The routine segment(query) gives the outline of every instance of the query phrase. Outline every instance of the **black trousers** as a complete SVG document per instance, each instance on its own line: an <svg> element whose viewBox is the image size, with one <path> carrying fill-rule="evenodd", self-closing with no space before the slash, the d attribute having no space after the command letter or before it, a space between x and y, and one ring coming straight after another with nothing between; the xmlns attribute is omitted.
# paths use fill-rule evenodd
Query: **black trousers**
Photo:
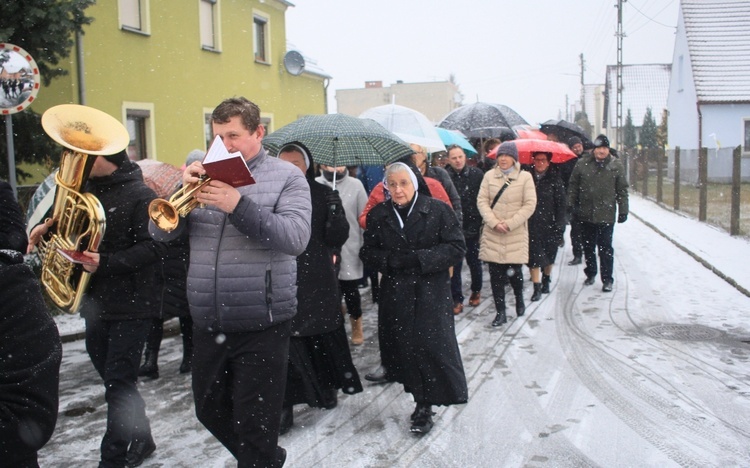
<svg viewBox="0 0 750 468"><path fill-rule="evenodd" d="M572 216L570 220L570 238L573 256L576 257L583 257L583 243L581 223L575 216Z"/></svg>
<svg viewBox="0 0 750 468"><path fill-rule="evenodd" d="M490 277L491 288L497 313L505 309L505 284L510 283L516 297L522 296L523 292L523 277L521 264L501 264L488 262L488 266Z"/></svg>
<svg viewBox="0 0 750 468"><path fill-rule="evenodd" d="M613 266L614 250L612 246L614 224L608 223L595 223L582 222L582 233L586 266L584 272L587 277L595 277L598 273L596 250L598 248L599 261L601 268L600 276L603 283L613 282Z"/></svg>
<svg viewBox="0 0 750 468"><path fill-rule="evenodd" d="M279 427L286 382L291 319L261 331L230 333L207 332L194 327L193 340L194 350L192 376L192 382L197 419L238 459L238 467L274 467L276 463Z"/></svg>
<svg viewBox="0 0 750 468"><path fill-rule="evenodd" d="M482 262L479 258L479 237L465 238L466 248L465 259L470 270L471 282L470 288L472 293L481 291L483 281ZM451 290L454 303L463 303L464 297L462 287L462 279L461 275L463 263L463 259L454 266L453 275L451 278Z"/></svg>
<svg viewBox="0 0 750 468"><path fill-rule="evenodd" d="M104 382L106 402L108 406L106 431L101 443L101 467L124 467L126 454L131 441L136 438L145 438L151 435L150 425L145 413L145 403L137 388L137 376L144 344L151 325L151 319L112 321L105 321L97 319L87 319L85 340L87 351L94 366Z"/></svg>
<svg viewBox="0 0 750 468"><path fill-rule="evenodd" d="M339 280L339 286L349 314L352 319L357 319L362 316L361 297L358 286L359 284L359 280Z"/></svg>

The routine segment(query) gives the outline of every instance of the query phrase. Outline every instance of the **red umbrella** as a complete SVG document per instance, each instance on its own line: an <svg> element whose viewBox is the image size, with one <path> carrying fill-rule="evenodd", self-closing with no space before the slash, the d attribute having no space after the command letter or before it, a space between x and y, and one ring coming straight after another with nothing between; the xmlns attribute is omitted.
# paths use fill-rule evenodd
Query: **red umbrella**
<svg viewBox="0 0 750 468"><path fill-rule="evenodd" d="M521 164L533 164L532 154L536 152L545 152L552 153L551 163L562 163L578 157L570 149L567 145L560 143L547 140L531 139L517 139L512 141L516 146L518 153L518 159ZM487 158L496 159L498 146L487 154Z"/></svg>
<svg viewBox="0 0 750 468"><path fill-rule="evenodd" d="M520 126L514 128L520 139L533 139L546 140L548 139L547 135L540 130L532 128L529 126Z"/></svg>
<svg viewBox="0 0 750 468"><path fill-rule="evenodd" d="M167 163L151 160L140 160L136 162L140 167L142 171L145 183L156 192L157 196L163 198L167 198L173 194L182 182L182 171L178 168Z"/></svg>

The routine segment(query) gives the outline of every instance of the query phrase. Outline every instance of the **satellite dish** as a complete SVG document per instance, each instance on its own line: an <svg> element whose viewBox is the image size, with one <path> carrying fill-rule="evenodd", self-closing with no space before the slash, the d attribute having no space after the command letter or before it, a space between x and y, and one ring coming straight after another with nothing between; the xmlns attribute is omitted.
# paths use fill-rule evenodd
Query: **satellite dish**
<svg viewBox="0 0 750 468"><path fill-rule="evenodd" d="M289 73L294 76L298 76L304 71L305 63L304 57L297 51L291 50L286 53L283 60L284 66Z"/></svg>

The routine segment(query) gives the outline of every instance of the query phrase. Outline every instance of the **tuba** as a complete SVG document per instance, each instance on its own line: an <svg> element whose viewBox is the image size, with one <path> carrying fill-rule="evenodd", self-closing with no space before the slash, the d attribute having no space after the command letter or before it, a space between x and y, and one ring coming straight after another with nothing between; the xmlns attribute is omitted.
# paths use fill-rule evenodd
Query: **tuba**
<svg viewBox="0 0 750 468"><path fill-rule="evenodd" d="M94 195L81 192L96 158L91 156L113 155L125 149L129 143L129 134L121 123L106 113L87 106L67 104L50 108L43 115L41 121L44 131L56 142L66 148L62 154L59 169L55 177L56 189L52 215L54 223L37 247L42 261L41 282L54 304L70 313L77 312L91 276L82 266L72 262L61 252L97 251L106 228L106 217L101 203Z"/></svg>

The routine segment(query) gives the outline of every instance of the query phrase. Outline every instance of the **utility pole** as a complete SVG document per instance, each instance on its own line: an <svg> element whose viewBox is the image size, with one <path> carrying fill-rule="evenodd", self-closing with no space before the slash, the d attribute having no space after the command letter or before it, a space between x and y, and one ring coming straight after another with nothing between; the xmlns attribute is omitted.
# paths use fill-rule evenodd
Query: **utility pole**
<svg viewBox="0 0 750 468"><path fill-rule="evenodd" d="M623 4L628 0L619 0L616 6L618 11L617 16L617 72L616 95L616 131L615 146L619 152L621 149L622 136L621 138L623 124L622 119L622 92L623 88L622 77L623 53L623 39L625 35L623 31L622 20L622 16Z"/></svg>
<svg viewBox="0 0 750 468"><path fill-rule="evenodd" d="M580 101L581 103L581 111L584 115L586 113L585 100L585 91L584 76L585 66L584 55L582 52L579 57L580 57L580 73L581 95Z"/></svg>

